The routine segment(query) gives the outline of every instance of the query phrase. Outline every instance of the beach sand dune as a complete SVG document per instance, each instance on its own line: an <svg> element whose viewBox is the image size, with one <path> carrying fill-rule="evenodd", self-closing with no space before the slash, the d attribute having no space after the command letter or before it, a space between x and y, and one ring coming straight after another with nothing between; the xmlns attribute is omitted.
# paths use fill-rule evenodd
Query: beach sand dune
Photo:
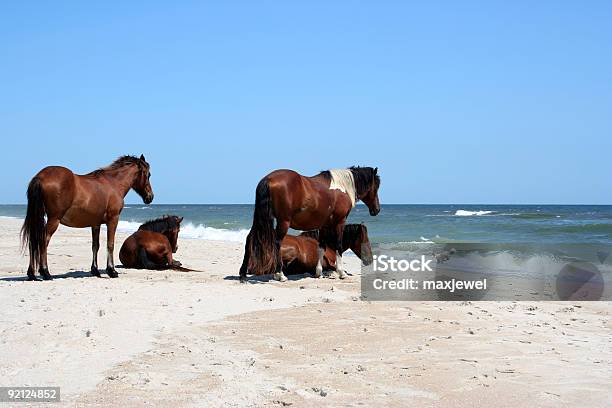
<svg viewBox="0 0 612 408"><path fill-rule="evenodd" d="M612 402L609 386L612 375L612 325L610 321L610 303L500 302L363 302L359 300L359 263L355 257L346 257L348 272L353 275L347 280L293 277L286 284L259 279L241 285L236 278L242 257L242 244L216 241L182 240L176 257L186 266L201 272L119 270L119 279L93 278L88 273L91 257L90 231L60 227L49 248L49 271L58 278L50 282L24 282L27 260L19 251L20 220L1 218L0 229L0 386L60 386L63 405L134 406L385 406L543 406L575 405L610 406ZM127 235L117 234L117 249ZM106 255L101 248L99 262L103 267Z"/></svg>

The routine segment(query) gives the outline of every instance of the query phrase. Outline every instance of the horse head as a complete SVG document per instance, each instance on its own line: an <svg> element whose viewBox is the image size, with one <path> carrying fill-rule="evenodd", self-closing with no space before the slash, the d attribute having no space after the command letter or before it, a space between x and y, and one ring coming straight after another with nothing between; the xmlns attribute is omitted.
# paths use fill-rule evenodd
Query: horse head
<svg viewBox="0 0 612 408"><path fill-rule="evenodd" d="M346 247L350 248L362 261L363 265L370 265L373 259L371 246L368 235L367 228L364 224L350 224L345 227L343 239L346 243Z"/></svg>
<svg viewBox="0 0 612 408"><path fill-rule="evenodd" d="M175 222L172 226L165 234L167 236L171 246L173 253L176 253L178 249L178 237L180 230L180 224L184 217L173 216Z"/></svg>
<svg viewBox="0 0 612 408"><path fill-rule="evenodd" d="M371 216L376 216L380 211L380 204L378 196L378 192L380 184L380 178L377 173L378 168L366 167L357 167L359 166L350 168L353 174L357 196L368 208Z"/></svg>
<svg viewBox="0 0 612 408"><path fill-rule="evenodd" d="M150 176L151 176L149 163L145 159L144 155L141 155L136 163L138 167L138 172L131 187L142 197L144 204L149 204L153 201L154 195L150 182Z"/></svg>

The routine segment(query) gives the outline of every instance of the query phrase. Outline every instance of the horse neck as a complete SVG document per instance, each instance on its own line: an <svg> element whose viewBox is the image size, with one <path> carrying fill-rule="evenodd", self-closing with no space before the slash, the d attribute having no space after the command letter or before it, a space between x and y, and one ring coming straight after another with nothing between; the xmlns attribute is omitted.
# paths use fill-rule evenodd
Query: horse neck
<svg viewBox="0 0 612 408"><path fill-rule="evenodd" d="M104 174L107 178L112 180L115 183L112 183L121 193L124 198L133 186L135 180L138 173L138 169L136 165L132 164L117 169L107 170Z"/></svg>

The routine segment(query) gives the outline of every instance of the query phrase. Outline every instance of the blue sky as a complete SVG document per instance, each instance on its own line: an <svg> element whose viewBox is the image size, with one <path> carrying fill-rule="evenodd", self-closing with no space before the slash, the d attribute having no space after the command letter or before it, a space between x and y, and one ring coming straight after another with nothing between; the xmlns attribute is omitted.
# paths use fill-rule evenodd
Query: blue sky
<svg viewBox="0 0 612 408"><path fill-rule="evenodd" d="M255 185L262 176L275 168L292 168L306 174L356 164L378 166L382 177L381 196L382 203L612 203L612 23L612 3L556 1L410 2L177 2L1 2L0 7L0 129L2 146L0 203L24 203L27 182L42 167L56 163L84 173L106 164L121 154L145 154L151 164L156 203L252 203ZM135 202L139 199L131 192L128 201Z"/></svg>

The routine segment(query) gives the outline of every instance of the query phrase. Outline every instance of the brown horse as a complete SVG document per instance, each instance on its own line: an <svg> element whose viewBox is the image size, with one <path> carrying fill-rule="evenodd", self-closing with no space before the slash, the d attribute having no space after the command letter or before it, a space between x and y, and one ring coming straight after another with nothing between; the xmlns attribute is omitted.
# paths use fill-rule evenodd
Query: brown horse
<svg viewBox="0 0 612 408"><path fill-rule="evenodd" d="M340 278L345 278L340 251L342 247L342 236L347 217L358 199L368 206L370 215L375 216L381 211L378 196L380 181L376 168L366 167L351 167L346 169L324 171L313 177L305 177L292 170L277 170L264 177L257 186L253 224L245 244L245 253L240 272L241 283L246 280L247 270L257 275L274 273L274 279L282 281L287 280L282 271L282 264L280 256L280 245L290 227L299 230L320 230L333 238L333 248L337 253L337 263L336 268ZM323 247L319 246L319 262L316 268L316 276L320 277L322 270Z"/></svg>
<svg viewBox="0 0 612 408"><path fill-rule="evenodd" d="M176 253L178 246L177 242L181 223L184 217L172 216L164 216L164 217L149 221L141 225L137 231L125 240L118 255L123 266L128 268L151 269L169 269L180 267L181 263L173 259L173 253Z"/></svg>
<svg viewBox="0 0 612 408"><path fill-rule="evenodd" d="M77 228L92 227L92 245L93 259L91 267L92 275L100 277L97 262L97 254L99 247L100 224L107 224L107 248L108 252L106 273L113 278L118 277L113 261L114 239L119 217L124 205L124 198L130 189L134 189L142 198L145 204L151 203L154 197L150 182L150 167L142 154L139 158L124 155L108 166L85 175L77 175L67 168L56 166L47 167L42 170L30 181L27 192L28 203L26 216L22 229L22 244L29 249L30 261L27 275L29 280L37 280L35 273L36 268L44 280L53 279L48 270L47 257L47 249L50 239L60 224Z"/></svg>
<svg viewBox="0 0 612 408"><path fill-rule="evenodd" d="M283 240L281 246L281 257L283 265L283 269L289 274L306 273L310 273L314 272L319 260L318 252L320 235L317 231L307 231L297 236L287 235ZM350 248L362 261L364 265L369 265L372 261L372 253L366 226L362 224L348 224L344 226L341 254ZM336 252L325 243L325 251L322 263L323 270L335 270L336 260Z"/></svg>

